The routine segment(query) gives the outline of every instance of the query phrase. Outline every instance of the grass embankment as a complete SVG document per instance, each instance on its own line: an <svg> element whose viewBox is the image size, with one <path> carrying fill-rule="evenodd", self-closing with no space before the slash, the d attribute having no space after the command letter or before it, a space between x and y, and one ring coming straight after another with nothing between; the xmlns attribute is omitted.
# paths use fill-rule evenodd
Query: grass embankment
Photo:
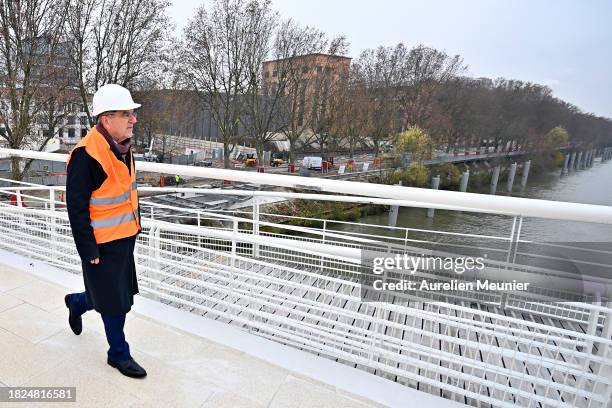
<svg viewBox="0 0 612 408"><path fill-rule="evenodd" d="M262 216L262 220L282 224L297 226L316 228L323 228L324 220L337 221L355 221L364 216L378 213L386 211L385 206L377 205L323 201L299 200L290 200L277 204L270 204L263 212L277 214L274 216ZM259 230L274 233L292 234L292 231L279 227L261 226Z"/></svg>

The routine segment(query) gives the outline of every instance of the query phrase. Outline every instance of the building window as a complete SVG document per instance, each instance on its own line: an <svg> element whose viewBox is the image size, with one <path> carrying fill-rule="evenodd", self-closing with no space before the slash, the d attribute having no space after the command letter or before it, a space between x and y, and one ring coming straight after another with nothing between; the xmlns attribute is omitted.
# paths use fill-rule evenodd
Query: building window
<svg viewBox="0 0 612 408"><path fill-rule="evenodd" d="M267 70L264 74L265 79L266 78L269 78L270 74L269 70L268 72Z"/></svg>
<svg viewBox="0 0 612 408"><path fill-rule="evenodd" d="M322 69L323 67L319 65L319 66L316 67L316 72L318 73L322 72Z"/></svg>
<svg viewBox="0 0 612 408"><path fill-rule="evenodd" d="M278 75L278 70L273 70L272 75L273 77L277 77Z"/></svg>
<svg viewBox="0 0 612 408"><path fill-rule="evenodd" d="M62 128L61 127L58 131L58 136L61 138L63 138L64 134L64 129Z"/></svg>
<svg viewBox="0 0 612 408"><path fill-rule="evenodd" d="M75 137L75 129L73 128L69 128L68 131L68 137L72 139L73 138Z"/></svg>
<svg viewBox="0 0 612 408"><path fill-rule="evenodd" d="M308 69L309 70L307 66L303 66L302 69L302 73L304 74L308 73Z"/></svg>
<svg viewBox="0 0 612 408"><path fill-rule="evenodd" d="M81 138L85 137L87 134L87 130L86 128L82 128L81 131Z"/></svg>

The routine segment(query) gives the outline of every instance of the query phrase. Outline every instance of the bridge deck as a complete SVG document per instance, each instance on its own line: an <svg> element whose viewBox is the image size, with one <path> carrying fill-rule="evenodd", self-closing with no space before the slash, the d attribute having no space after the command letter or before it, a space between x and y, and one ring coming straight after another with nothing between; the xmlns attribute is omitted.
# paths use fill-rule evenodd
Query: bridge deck
<svg viewBox="0 0 612 408"><path fill-rule="evenodd" d="M269 312L277 316L301 321L326 328L333 332L338 342L346 342L346 349L359 354L360 347L349 342L355 332L352 328L372 330L371 324L364 320L352 319L333 311L334 307L364 315L373 316L376 310L373 304L361 302L359 290L355 286L329 282L325 289L334 293L353 296L353 300L331 296L326 297L308 289L317 282L301 273L285 273L283 277L288 285L278 285L254 278L238 277L239 281L256 285L258 289L250 289L249 295L257 294L262 297L261 306L249 303L254 301L223 290L217 291L186 283L182 280L169 277L163 280L167 285L186 289L192 293L205 293L207 300L167 289L167 293L180 298L183 302L164 301L173 306L252 331L261 336L329 358L410 387L465 404L482 407L491 405L446 390L435 385L440 382L505 401L509 404L532 407L551 407L530 398L544 396L577 407L587 407L590 401L549 385L562 384L569 387L578 387L582 378L588 376L587 381L606 381L589 366L584 371L584 363L573 354L582 347L572 338L560 339L567 342L562 352L557 348L559 339L536 333L517 339L514 332L529 326L510 324L490 330L477 330L493 321L466 314L460 317L456 312L433 306L427 302L410 302L407 306L427 313L438 313L445 318L473 318L475 326L463 329L406 314L387 312L382 317L383 321L399 322L403 327L385 327L384 334L409 342L415 349L400 347L399 352L414 360L411 364L378 357L377 361L382 364L383 369L375 369L350 362L319 351L313 346L306 343L298 343L283 336L283 330L293 330L292 326L276 323L281 335L265 330L260 331L238 320L230 320L224 317L232 304L245 307L236 315L253 322L263 318L252 313L252 309ZM532 313L480 303L464 302L463 306L517 319L570 330L576 333L586 333L585 325ZM239 260L235 267L241 271L255 272L263 277L273 275L275 270ZM227 285L223 272L192 274L204 284ZM446 367L471 377L472 379L445 378L437 371L428 370L425 364ZM291 296L316 302L316 306L327 305L330 311L296 305ZM264 306L267 288L280 294L273 298L277 307ZM524 392L520 398L502 389L505 383ZM486 352L487 347L507 349L509 353ZM316 333L305 332L303 337L316 339ZM550 361L547 368L540 367L541 359ZM481 379L495 383L492 387L474 379ZM429 383L411 378L411 374L422 379L432 379ZM497 368L484 369L483 363ZM440 335L447 336L448 340L440 340ZM394 298L393 303L400 304L400 299ZM523 378L517 379L516 372L521 373ZM391 345L389 351L397 352ZM267 325L274 324L267 318ZM176 273L170 267L167 272ZM499 380L509 375L508 380ZM306 286L300 289L300 282Z"/></svg>
<svg viewBox="0 0 612 408"><path fill-rule="evenodd" d="M249 407L339 406L361 408L379 406L373 402L344 392L312 379L268 363L239 351L161 324L135 312L129 313L126 325L126 334L133 356L148 372L148 377L142 381L125 377L106 364L106 341L101 320L96 311L84 314L84 330L80 336L75 336L67 325L67 311L63 302L64 295L69 292L67 288L0 264L0 382L0 386L76 386L77 406L100 407L157 407L161 405L175 407ZM74 407L74 403L41 403L27 406Z"/></svg>

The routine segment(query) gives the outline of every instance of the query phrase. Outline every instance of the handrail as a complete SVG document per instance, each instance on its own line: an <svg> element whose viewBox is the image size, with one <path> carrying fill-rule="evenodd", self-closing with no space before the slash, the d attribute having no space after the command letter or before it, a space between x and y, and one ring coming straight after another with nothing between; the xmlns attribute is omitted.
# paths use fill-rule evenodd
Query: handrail
<svg viewBox="0 0 612 408"><path fill-rule="evenodd" d="M243 171L146 162L136 162L136 170L195 177L228 180L298 189L307 189L335 193L403 200L421 203L424 208L441 208L440 206L454 206L468 208L481 212L500 212L528 217L612 224L612 207L584 204L491 195L388 185L285 175L259 173ZM62 154L0 148L0 155L55 161L67 161L67 154Z"/></svg>

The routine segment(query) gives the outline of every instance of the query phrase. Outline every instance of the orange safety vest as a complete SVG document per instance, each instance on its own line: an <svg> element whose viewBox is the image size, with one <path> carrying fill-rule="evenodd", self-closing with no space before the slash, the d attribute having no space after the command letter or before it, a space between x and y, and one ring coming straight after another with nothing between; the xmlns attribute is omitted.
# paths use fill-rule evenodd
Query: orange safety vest
<svg viewBox="0 0 612 408"><path fill-rule="evenodd" d="M89 132L70 152L68 158L67 167L74 149L84 147L87 153L101 165L107 177L100 187L92 192L89 205L89 212L96 242L100 244L136 235L141 229L138 219L138 199L136 187L136 178L133 160L130 159L131 174L124 164L114 154L105 138L94 126Z"/></svg>

